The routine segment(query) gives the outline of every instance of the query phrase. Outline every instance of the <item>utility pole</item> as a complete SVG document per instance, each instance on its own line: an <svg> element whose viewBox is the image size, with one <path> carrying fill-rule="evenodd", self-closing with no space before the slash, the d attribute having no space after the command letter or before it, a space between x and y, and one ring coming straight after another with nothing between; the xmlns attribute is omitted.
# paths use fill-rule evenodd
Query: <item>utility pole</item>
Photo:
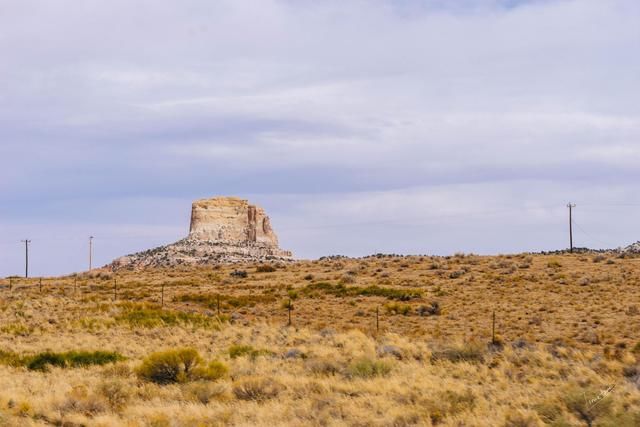
<svg viewBox="0 0 640 427"><path fill-rule="evenodd" d="M573 253L573 245L572 220L572 209L577 206L576 205L568 202L567 206L569 209L569 227L570 247L570 253Z"/></svg>
<svg viewBox="0 0 640 427"><path fill-rule="evenodd" d="M93 236L89 236L89 272L91 272L92 268L92 241L94 238Z"/></svg>
<svg viewBox="0 0 640 427"><path fill-rule="evenodd" d="M25 278L28 278L28 266L29 254L28 256L29 243L32 241L30 240L26 239L21 241L21 242L25 243Z"/></svg>

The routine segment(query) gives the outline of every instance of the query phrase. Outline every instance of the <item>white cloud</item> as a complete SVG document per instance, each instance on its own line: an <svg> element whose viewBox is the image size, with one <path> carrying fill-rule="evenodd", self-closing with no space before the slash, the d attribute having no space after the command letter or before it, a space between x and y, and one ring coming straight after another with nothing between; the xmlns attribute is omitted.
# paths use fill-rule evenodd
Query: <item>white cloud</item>
<svg viewBox="0 0 640 427"><path fill-rule="evenodd" d="M457 2L405 0L351 1L150 1L25 1L0 3L0 155L4 161L0 174L0 226L42 230L38 223L73 233L65 224L68 213L50 207L66 199L117 201L124 211L139 197L156 197L169 203L214 194L252 195L283 219L283 229L310 223L362 224L352 233L330 227L284 234L295 251L312 256L345 249L351 254L390 250L447 252L458 250L497 251L561 246L563 228L548 225L568 199L613 203L640 197L630 183L637 181L640 140L640 57L635 54L640 43L640 3L633 0L528 1L472 0ZM442 224L425 245L420 233L393 234L416 223L405 211ZM494 205L514 206L523 215L488 215L479 225L470 212L495 212ZM605 215L590 217L592 227L610 231L617 241L636 240L609 227ZM114 224L113 219L91 211L78 222ZM177 227L181 217L171 215L163 226ZM452 220L463 234L446 236ZM632 226L634 220L618 218L617 223ZM0 262L0 275L11 266Z"/></svg>

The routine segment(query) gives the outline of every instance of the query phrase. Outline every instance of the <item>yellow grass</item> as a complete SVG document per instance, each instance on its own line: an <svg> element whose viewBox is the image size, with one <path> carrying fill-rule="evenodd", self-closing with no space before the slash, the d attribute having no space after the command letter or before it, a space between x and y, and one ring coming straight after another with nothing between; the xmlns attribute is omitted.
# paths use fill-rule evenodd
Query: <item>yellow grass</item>
<svg viewBox="0 0 640 427"><path fill-rule="evenodd" d="M640 258L578 254L574 255L456 256L446 258L400 257L328 260L275 264L276 271L258 271L258 264L136 272L96 272L90 275L43 279L42 292L36 279L0 282L0 415L0 425L198 426L203 425L305 425L582 426L640 426ZM215 374L179 375L177 381L160 385L137 373L151 353L184 348L196 349L202 368L215 369ZM15 361L47 351L61 352L107 350L122 354L127 360L101 366L51 368L42 373ZM496 338L492 346L492 312L496 313ZM247 271L247 278L230 275L235 269ZM288 327L289 305L292 325Z"/></svg>

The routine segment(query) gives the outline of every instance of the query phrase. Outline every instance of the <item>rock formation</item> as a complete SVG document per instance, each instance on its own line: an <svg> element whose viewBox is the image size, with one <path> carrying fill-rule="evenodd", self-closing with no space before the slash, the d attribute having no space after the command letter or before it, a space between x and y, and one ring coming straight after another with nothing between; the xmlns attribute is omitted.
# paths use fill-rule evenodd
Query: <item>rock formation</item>
<svg viewBox="0 0 640 427"><path fill-rule="evenodd" d="M255 205L250 205L247 200L233 197L220 197L209 199L196 200L192 206L191 223L189 237L198 240L224 241L230 243L259 243L278 248L278 243L277 237L271 228L270 221L263 208Z"/></svg>
<svg viewBox="0 0 640 427"><path fill-rule="evenodd" d="M218 197L209 199L203 199L193 202L189 235L185 238L175 243L119 258L107 267L113 270L152 267L171 267L179 265L205 265L226 262L281 260L291 259L293 253L279 249L277 237L263 208L251 204L246 200L234 197Z"/></svg>
<svg viewBox="0 0 640 427"><path fill-rule="evenodd" d="M637 242L632 244L631 244L624 248L618 250L621 252L626 253L632 253L636 254L640 253L640 241Z"/></svg>

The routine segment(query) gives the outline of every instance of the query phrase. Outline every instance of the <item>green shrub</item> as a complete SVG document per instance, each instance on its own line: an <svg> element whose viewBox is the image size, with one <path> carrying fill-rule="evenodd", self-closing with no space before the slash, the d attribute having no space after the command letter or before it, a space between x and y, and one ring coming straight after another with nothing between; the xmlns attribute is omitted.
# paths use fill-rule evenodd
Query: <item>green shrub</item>
<svg viewBox="0 0 640 427"><path fill-rule="evenodd" d="M391 370L391 365L387 362L379 360L373 360L366 358L362 358L349 365L347 373L350 377L365 378L370 378L380 376L386 376Z"/></svg>
<svg viewBox="0 0 640 427"><path fill-rule="evenodd" d="M392 300L406 301L420 297L422 293L418 290L412 289L404 290L406 289L401 289L385 288L374 285L363 288L358 291L358 295L367 296L378 296L385 297Z"/></svg>
<svg viewBox="0 0 640 427"><path fill-rule="evenodd" d="M231 345L228 350L230 357L233 359L245 356L247 356L253 359L257 358L258 356L265 355L269 355L274 354L268 350L260 349L256 349L250 345Z"/></svg>
<svg viewBox="0 0 640 427"><path fill-rule="evenodd" d="M173 300L177 302L192 302L200 304L212 310L216 310L219 301L221 307L226 308L252 307L259 303L269 303L275 301L276 298L272 295L247 295L231 296L216 294L183 294L175 297Z"/></svg>
<svg viewBox="0 0 640 427"><path fill-rule="evenodd" d="M182 324L188 324L204 327L214 325L214 320L206 316L196 313L189 313L178 311L164 310L155 306L145 305L123 305L124 312L115 317L116 322L125 323L132 327L143 327L148 328L164 326L174 326Z"/></svg>
<svg viewBox="0 0 640 427"><path fill-rule="evenodd" d="M207 366L203 366L204 362L202 358L196 350L192 348L183 348L181 349L171 350L153 353L143 360L142 364L137 368L136 373L140 378L160 384L166 384L191 381L202 379L214 380L220 378L226 374L227 368L221 363L216 361L210 362Z"/></svg>
<svg viewBox="0 0 640 427"><path fill-rule="evenodd" d="M93 365L103 365L123 360L123 356L115 352L103 351L87 352L89 351L71 351L63 354L64 357L69 366L74 367L83 367Z"/></svg>
<svg viewBox="0 0 640 427"><path fill-rule="evenodd" d="M214 381L222 378L227 375L228 371L228 367L223 363L216 360L212 360L207 366L207 367L202 370L201 375L203 379L211 380Z"/></svg>
<svg viewBox="0 0 640 427"><path fill-rule="evenodd" d="M407 304L403 304L395 302L391 303L389 303L384 306L388 313L392 314L396 314L407 315L411 312L411 306Z"/></svg>
<svg viewBox="0 0 640 427"><path fill-rule="evenodd" d="M66 367L66 361L64 357L60 354L51 352L44 352L36 355L30 358L26 365L29 370L43 371L47 371L49 366Z"/></svg>
<svg viewBox="0 0 640 427"><path fill-rule="evenodd" d="M0 350L0 364L11 366L15 367L24 365L24 361L22 357L17 354L13 352L8 351Z"/></svg>
<svg viewBox="0 0 640 427"><path fill-rule="evenodd" d="M20 364L27 367L30 370L43 371L47 371L50 366L55 366L64 368L69 367L73 368L90 366L95 365L103 365L116 362L125 359L120 353L105 351L70 351L65 353L44 352L31 356L27 356L14 360L20 360Z"/></svg>
<svg viewBox="0 0 640 427"><path fill-rule="evenodd" d="M321 292L341 297L356 296L375 296L384 297L391 300L407 301L413 299L421 297L422 291L415 289L401 289L387 288L375 285L364 287L352 286L348 287L341 283L336 285L326 282L311 283L300 290L305 294L312 295Z"/></svg>

